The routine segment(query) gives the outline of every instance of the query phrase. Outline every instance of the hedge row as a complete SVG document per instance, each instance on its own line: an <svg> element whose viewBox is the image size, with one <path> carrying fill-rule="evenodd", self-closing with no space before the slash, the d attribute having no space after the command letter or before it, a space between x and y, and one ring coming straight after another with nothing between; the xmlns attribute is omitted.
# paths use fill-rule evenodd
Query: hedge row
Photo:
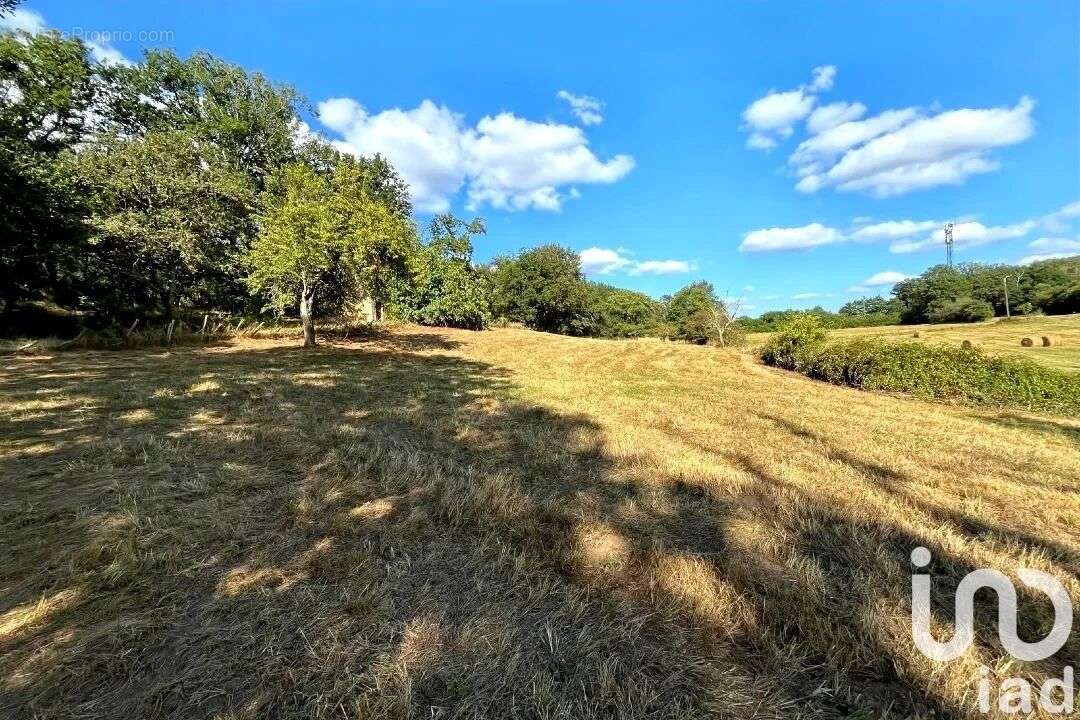
<svg viewBox="0 0 1080 720"><path fill-rule="evenodd" d="M979 405L1009 407L1059 414L1080 415L1080 376L1046 368L1025 359L987 356L975 348L954 347L912 342L895 342L873 339L828 342L823 331L813 323L803 319L792 324L772 338L762 351L762 359L768 364L800 372L812 378L863 389L901 392L927 398L957 400Z"/></svg>

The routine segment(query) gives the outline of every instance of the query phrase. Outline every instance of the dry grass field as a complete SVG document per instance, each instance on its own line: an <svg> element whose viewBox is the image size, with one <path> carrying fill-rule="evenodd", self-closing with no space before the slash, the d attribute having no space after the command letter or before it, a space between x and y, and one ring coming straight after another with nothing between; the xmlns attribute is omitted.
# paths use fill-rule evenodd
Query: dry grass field
<svg viewBox="0 0 1080 720"><path fill-rule="evenodd" d="M836 330L832 334L837 337L880 337L888 339L914 340L914 333L918 332L920 341L959 345L966 339L991 354L1015 354L1056 369L1080 373L1080 314L1060 316L1019 317L1007 322L998 318L984 323L877 327ZM1033 338L1034 347L1021 347L1021 340L1025 337ZM1054 344L1048 347L1041 347L1041 336L1049 336Z"/></svg>
<svg viewBox="0 0 1080 720"><path fill-rule="evenodd" d="M974 567L1034 567L1057 575L1080 608L1080 423L1062 419L966 409L832 386L759 365L746 353L655 341L582 340L509 329L479 333L404 327L361 342L342 342L305 352L292 339L251 340L167 351L75 352L0 360L0 718L778 718L975 717L978 668L1039 678L1080 660L1077 632L1050 662L1022 664L1008 658L997 643L994 595L980 593L976 644L965 658L934 663L914 650L910 630L910 551L920 544L932 549L939 636L947 635L955 583ZM1046 597L1022 589L1020 636L1042 637L1053 615Z"/></svg>

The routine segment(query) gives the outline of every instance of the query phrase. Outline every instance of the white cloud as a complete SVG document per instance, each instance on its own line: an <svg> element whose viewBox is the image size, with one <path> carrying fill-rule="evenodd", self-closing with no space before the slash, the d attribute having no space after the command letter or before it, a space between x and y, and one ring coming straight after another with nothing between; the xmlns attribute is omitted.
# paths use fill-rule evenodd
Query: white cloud
<svg viewBox="0 0 1080 720"><path fill-rule="evenodd" d="M466 160L461 141L466 131L462 117L449 109L426 100L413 110L389 109L372 116L357 102L349 98L333 98L318 104L318 112L321 122L327 127L341 134L345 140L336 144L339 149L361 155L384 154L408 183L414 204L420 210L437 212L449 209L449 198L461 188L466 178Z"/></svg>
<svg viewBox="0 0 1080 720"><path fill-rule="evenodd" d="M943 224L937 221L915 221L906 219L898 221L886 221L861 227L850 233L853 239L862 241L895 240L921 234Z"/></svg>
<svg viewBox="0 0 1080 720"><path fill-rule="evenodd" d="M872 275L858 284L851 286L848 290L852 292L861 292L869 290L873 288L890 287L901 281L908 279L910 276L897 271L882 271Z"/></svg>
<svg viewBox="0 0 1080 720"><path fill-rule="evenodd" d="M792 295L790 299L797 300L803 300L820 299L832 297L832 293L810 292L803 292Z"/></svg>
<svg viewBox="0 0 1080 720"><path fill-rule="evenodd" d="M903 126L919 115L914 108L900 110L889 110L869 119L848 121L827 129L800 143L789 159L789 162L803 179L797 188L805 192L812 182L815 190L823 181L819 176L838 158L852 148Z"/></svg>
<svg viewBox="0 0 1080 720"><path fill-rule="evenodd" d="M1022 258L1019 262L1020 265L1029 265L1033 263L1042 261L1067 258L1075 256L1078 253L1066 252L1052 252L1050 253L1045 253L1029 255Z"/></svg>
<svg viewBox="0 0 1080 720"><path fill-rule="evenodd" d="M813 92L818 92L832 90L837 72L837 68L833 65L814 67L812 73L812 80L809 86L809 90Z"/></svg>
<svg viewBox="0 0 1080 720"><path fill-rule="evenodd" d="M784 228L778 227L756 230L746 233L739 247L741 252L761 252L800 249L839 243L845 239L843 234L834 228L824 226L818 222L800 227Z"/></svg>
<svg viewBox="0 0 1080 720"><path fill-rule="evenodd" d="M962 109L942 112L932 117L923 117L911 109L896 111L889 118L900 126L883 132L869 132L873 139L855 141L833 165L827 153L813 150L814 143L827 145L835 153L844 142L827 144L817 139L851 125L860 125L887 117L886 112L869 120L841 125L802 143L790 160L801 178L795 187L802 192L815 192L824 187L834 187L842 191L865 191L881 198L945 184L959 185L972 175L997 170L999 163L987 155L992 149L1023 142L1035 132L1032 115L1034 100L1023 96L1016 106L984 109ZM880 128L862 128L875 131Z"/></svg>
<svg viewBox="0 0 1080 720"><path fill-rule="evenodd" d="M742 113L743 124L742 129L751 133L747 140L747 147L767 151L773 149L780 140L792 136L795 123L809 116L817 100L816 93L831 89L837 72L836 67L831 65L813 68L811 83L789 91L779 91L773 90L751 103Z"/></svg>
<svg viewBox="0 0 1080 720"><path fill-rule="evenodd" d="M1043 217L1041 221L1044 227L1052 232L1062 232L1066 231L1069 225L1074 218L1080 217L1080 200L1069 203L1060 209Z"/></svg>
<svg viewBox="0 0 1080 720"><path fill-rule="evenodd" d="M0 29L10 31L22 31L31 34L36 34L44 31L47 27L44 18L38 13L22 8L16 8L13 12L4 15L0 15Z"/></svg>
<svg viewBox="0 0 1080 720"><path fill-rule="evenodd" d="M1037 250L1043 252L1062 252L1075 254L1080 253L1080 239L1053 238L1043 237L1029 243L1028 247L1033 250Z"/></svg>
<svg viewBox="0 0 1080 720"><path fill-rule="evenodd" d="M743 119L749 126L762 131L774 131L783 136L791 135L793 124L810 113L815 101L814 96L807 93L803 88L785 92L772 92L758 99L744 110Z"/></svg>
<svg viewBox="0 0 1080 720"><path fill-rule="evenodd" d="M624 177L634 166L634 160L628 155L616 155L606 162L599 160L588 147L588 141L582 129L571 126L530 121L505 112L494 117L488 116L481 119L474 132L467 133L462 140L467 159L466 167L470 180L469 193L470 205L477 206L485 202L501 209L523 209L533 205L542 209L559 210L561 198L557 187L577 183L612 183Z"/></svg>
<svg viewBox="0 0 1080 720"><path fill-rule="evenodd" d="M858 102L851 103L840 101L818 107L812 112L807 120L807 130L812 134L816 135L839 125L861 118L867 110L866 106Z"/></svg>
<svg viewBox="0 0 1080 720"><path fill-rule="evenodd" d="M130 66L135 64L125 56L117 49L107 42L99 42L92 40L88 40L86 45L92 59L106 66Z"/></svg>
<svg viewBox="0 0 1080 720"><path fill-rule="evenodd" d="M617 250L595 247L591 247L579 252L583 271L588 274L601 275L611 274L631 264L632 260L622 255Z"/></svg>
<svg viewBox="0 0 1080 720"><path fill-rule="evenodd" d="M325 126L343 135L338 148L361 155L384 153L408 183L416 207L423 211L443 211L450 207L451 198L465 186L470 210L485 204L504 210L521 210L532 208L558 212L565 197L560 188L573 184L614 182L625 176L635 166L632 156L619 154L604 162L590 150L583 129L574 126L527 120L508 112L483 117L473 128L466 124L463 116L427 99L412 110L390 109L372 115L351 98L334 98L318 104L319 116ZM571 188L568 195L577 197L576 188Z"/></svg>
<svg viewBox="0 0 1080 720"><path fill-rule="evenodd" d="M572 113L580 120L583 125L588 126L599 124L603 122L603 102L596 98L586 95L576 95L565 90L560 90L557 94L558 98L565 101L569 104Z"/></svg>
<svg viewBox="0 0 1080 720"><path fill-rule="evenodd" d="M38 13L22 8L16 8L12 13L0 16L0 30L13 31L22 31L31 34L38 34L48 29L45 19ZM133 65L132 61L127 58L106 39L86 39L84 42L92 60L108 66L121 65Z"/></svg>
<svg viewBox="0 0 1080 720"><path fill-rule="evenodd" d="M691 262L679 260L651 260L637 261L627 256L626 251L595 247L590 247L580 252L582 268L587 275L609 275L619 272L624 272L629 275L659 275L691 272L695 267Z"/></svg>
<svg viewBox="0 0 1080 720"><path fill-rule="evenodd" d="M771 137L762 133L754 132L749 137L746 144L748 148L768 151L776 147L778 143Z"/></svg>
<svg viewBox="0 0 1080 720"><path fill-rule="evenodd" d="M1039 224L1034 219L1001 226L986 226L976 221L961 222L954 225L953 235L955 247L973 247L1003 240L1019 238L1031 232ZM944 228L937 230L922 240L909 240L894 242L889 249L892 253L909 253L927 249L944 247Z"/></svg>
<svg viewBox="0 0 1080 720"><path fill-rule="evenodd" d="M640 275L644 274L655 275L677 274L689 272L696 268L693 264L686 261L678 260L648 260L635 263L633 267L629 270L629 274L634 275Z"/></svg>

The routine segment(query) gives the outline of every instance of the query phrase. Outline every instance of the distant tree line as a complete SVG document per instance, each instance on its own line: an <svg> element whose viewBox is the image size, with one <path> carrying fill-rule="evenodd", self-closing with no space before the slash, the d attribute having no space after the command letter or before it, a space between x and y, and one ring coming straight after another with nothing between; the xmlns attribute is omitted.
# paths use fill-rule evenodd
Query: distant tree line
<svg viewBox="0 0 1080 720"><path fill-rule="evenodd" d="M1006 315L1006 289L1008 293L1008 315L1080 313L1080 255L1070 258L1046 260L1023 266L969 263L952 268L942 265L934 266L918 277L902 281L895 286L893 294L899 304L901 321L905 323L933 323L978 321Z"/></svg>
<svg viewBox="0 0 1080 720"><path fill-rule="evenodd" d="M867 297L850 301L834 313L819 306L806 310L780 310L767 312L756 318L740 318L738 323L750 332L772 332L783 328L795 317L811 316L818 326L827 329L905 324L974 322L1007 315L1064 314L1080 312L1080 256L1067 258L1039 261L1026 266L968 263L951 268L943 265L931 267L919 276L902 281L894 287L891 298ZM1006 310L1006 287L1008 291L1008 310Z"/></svg>
<svg viewBox="0 0 1080 720"><path fill-rule="evenodd" d="M818 305L808 310L790 309L765 312L757 318L741 318L738 322L749 332L775 332L789 324L791 320L799 317L810 316L816 321L817 326L828 329L835 329L855 327L895 325L899 323L901 318L901 304L896 298L888 299L880 297L865 297L848 302L835 313Z"/></svg>
<svg viewBox="0 0 1080 720"><path fill-rule="evenodd" d="M407 186L385 159L349 157L304 130L299 113L305 101L292 89L201 52L184 59L169 51L151 50L137 64L105 65L92 61L84 43L52 32L0 34L0 229L6 240L0 248L0 320L10 331L20 310L46 303L77 315L80 323L114 328L135 318L154 321L213 311L251 315L269 311L301 317L306 343L314 344L316 317L347 314L361 302L375 318L394 317L418 323L480 329L498 321L564 334L609 337L667 336L697 342L731 342L737 338L733 314L707 283L695 283L660 301L641 293L585 281L577 253L550 244L482 265L473 262L473 239L487 231L483 221L438 214L421 229L413 216Z"/></svg>

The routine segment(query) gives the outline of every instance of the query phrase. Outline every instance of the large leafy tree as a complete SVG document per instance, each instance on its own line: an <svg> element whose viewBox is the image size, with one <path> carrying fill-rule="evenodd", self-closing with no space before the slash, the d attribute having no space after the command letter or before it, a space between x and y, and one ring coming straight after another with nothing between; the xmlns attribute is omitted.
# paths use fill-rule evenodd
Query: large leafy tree
<svg viewBox="0 0 1080 720"><path fill-rule="evenodd" d="M243 259L255 234L256 199L274 170L296 158L297 94L290 88L269 83L265 78L201 53L184 60L169 51L150 51L139 65L101 67L101 91L92 136L80 158L81 177L94 201L91 219L94 277L100 279L91 292L96 306L112 314L121 308L141 307L168 315L182 305L237 310L246 302Z"/></svg>
<svg viewBox="0 0 1080 720"><path fill-rule="evenodd" d="M588 334L588 289L582 274L579 256L572 250L554 245L546 245L520 253L516 258L499 258L494 263L492 273L493 290L492 301L496 314L514 322L520 322L531 328L551 332L575 335Z"/></svg>
<svg viewBox="0 0 1080 720"><path fill-rule="evenodd" d="M205 152L205 144L188 130L156 131L131 139L111 138L80 154L81 176L95 201L90 220L96 281L92 285L97 306L106 311L141 308L170 315L174 309L185 305L228 307L244 295L242 257L254 225L249 218L255 207L254 187L243 171L215 152Z"/></svg>
<svg viewBox="0 0 1080 720"><path fill-rule="evenodd" d="M487 275L473 264L473 236L487 232L483 220L478 218L467 222L447 213L434 216L429 227L429 240L417 251L414 275L398 294L398 312L406 318L423 324L481 329L490 322L489 286Z"/></svg>
<svg viewBox="0 0 1080 720"><path fill-rule="evenodd" d="M599 283L590 283L588 287L588 302L589 334L604 337L641 337L657 333L663 318L663 305L646 294Z"/></svg>
<svg viewBox="0 0 1080 720"><path fill-rule="evenodd" d="M333 223L330 180L304 164L293 164L284 167L271 182L259 221L261 230L251 249L249 259L251 270L249 281L253 290L270 295L275 305L281 307L297 299L303 327L305 347L313 347L316 341L313 320L314 302L319 286L334 269L342 254Z"/></svg>
<svg viewBox="0 0 1080 720"><path fill-rule="evenodd" d="M85 139L87 120L93 97L93 71L81 42L50 33L31 34L0 34L0 198L0 233L6 238L0 246L0 276L5 312L9 312L18 301L59 293L69 294L77 274L84 235L81 219L83 197L71 173L71 150Z"/></svg>
<svg viewBox="0 0 1080 720"><path fill-rule="evenodd" d="M363 166L343 157L330 174L321 173L306 163L289 163L271 178L264 199L264 209L258 216L260 231L250 251L250 285L253 290L270 296L278 308L297 302L307 348L316 345L314 319L318 294L329 290L354 296L367 295L375 299L377 309L385 299L385 294L399 272L403 271L415 246L415 232L409 220L370 193L365 183Z"/></svg>
<svg viewBox="0 0 1080 720"><path fill-rule="evenodd" d="M124 137L138 137L152 133L182 130L201 141L206 156L234 166L247 175L260 191L273 170L296 158L297 109L302 100L292 87L272 83L259 73L250 72L205 53L197 53L185 59L167 50L150 50L139 64L129 66L119 65L101 69L104 85L100 124L103 133Z"/></svg>
<svg viewBox="0 0 1080 720"><path fill-rule="evenodd" d="M386 169L346 155L340 158L331 177L333 211L337 220L337 229L345 249L346 291L354 295L363 294L371 299L376 320L382 320L393 289L410 270L418 249L418 239L414 225L394 200L395 194L385 188Z"/></svg>
<svg viewBox="0 0 1080 720"><path fill-rule="evenodd" d="M699 281L681 288L666 301L665 318L677 337L694 342L705 342L714 338L715 333L710 326L710 317L713 309L719 302L712 285L704 281Z"/></svg>

